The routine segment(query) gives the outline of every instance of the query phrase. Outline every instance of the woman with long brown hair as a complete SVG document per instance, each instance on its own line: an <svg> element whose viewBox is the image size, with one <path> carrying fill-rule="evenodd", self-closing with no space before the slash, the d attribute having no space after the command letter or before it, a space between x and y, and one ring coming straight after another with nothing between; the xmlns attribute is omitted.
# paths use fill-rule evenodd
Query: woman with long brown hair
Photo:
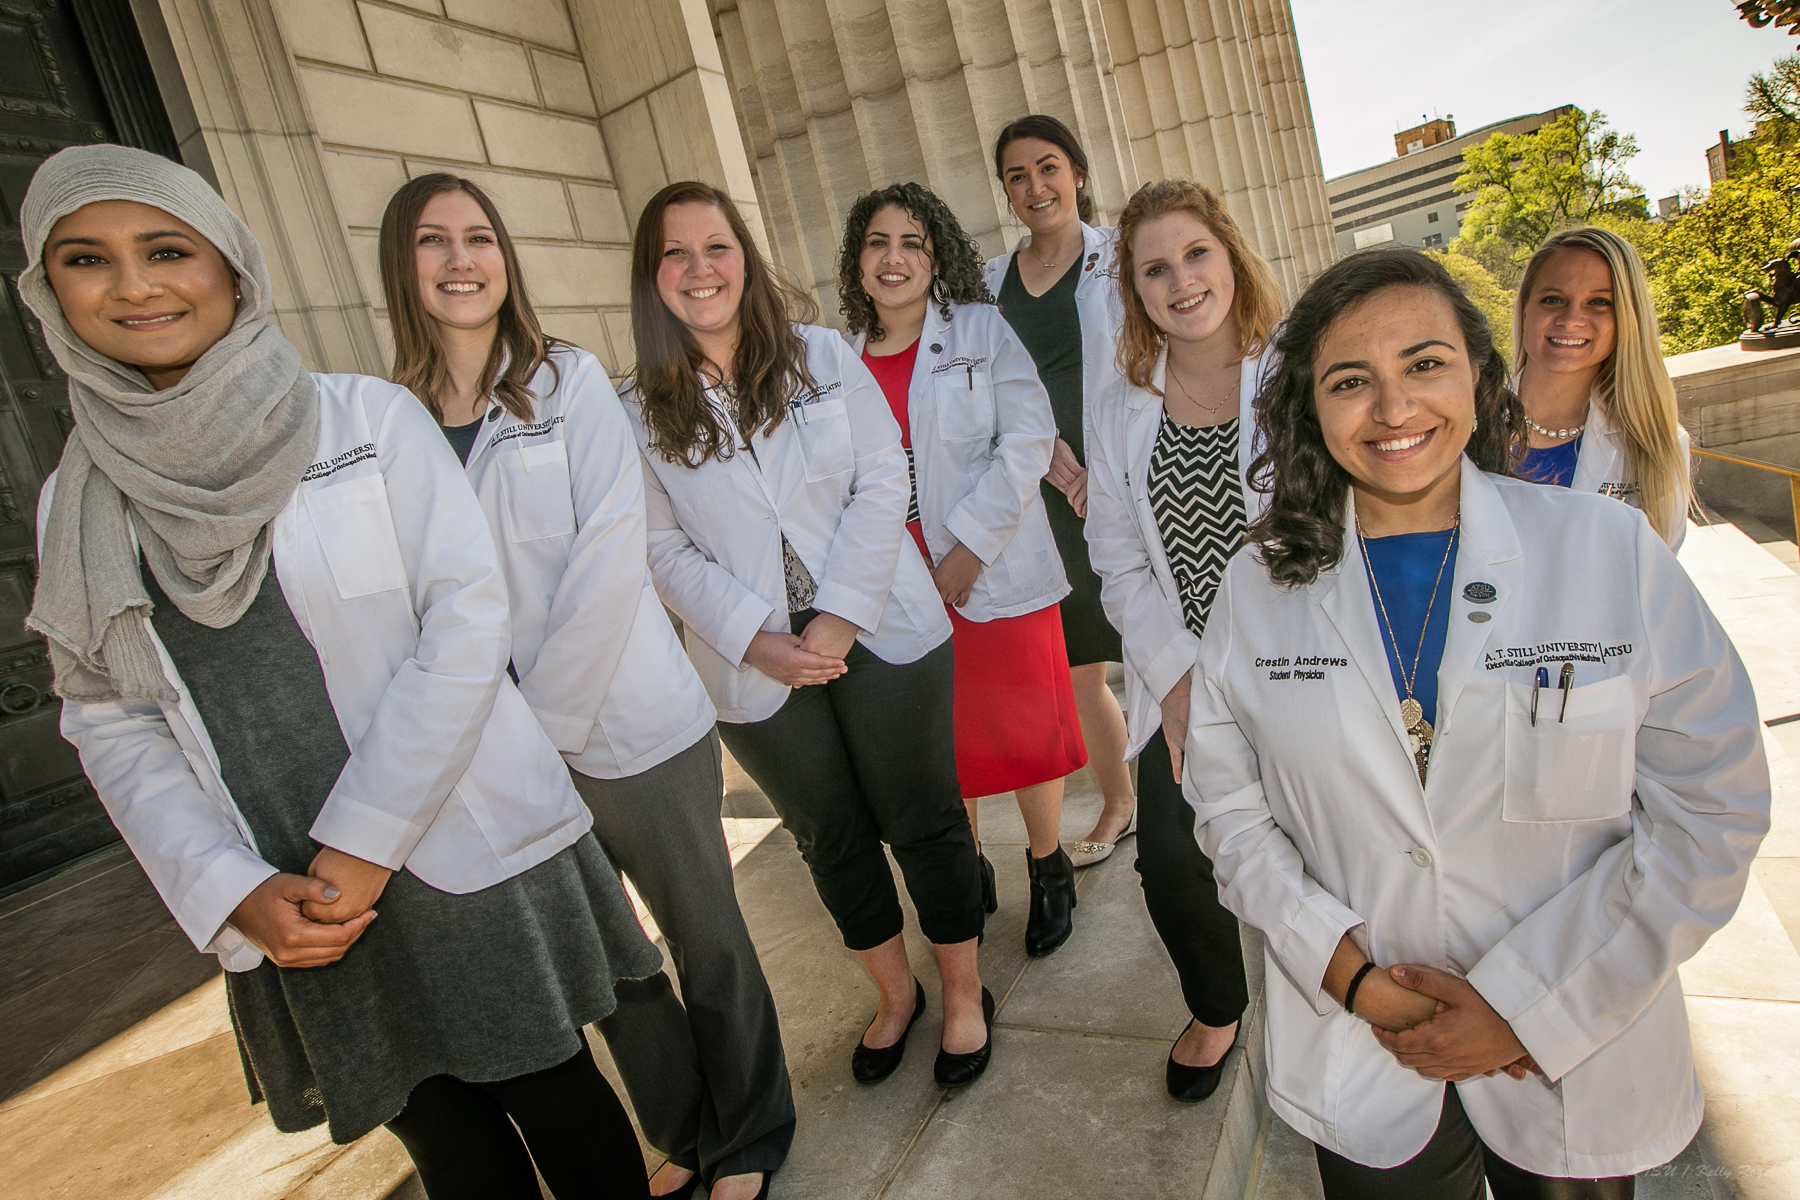
<svg viewBox="0 0 1800 1200"><path fill-rule="evenodd" d="M723 774L714 711L658 599L648 572L641 459L605 368L589 353L543 336L501 213L476 183L435 172L412 179L390 198L381 230L381 274L395 337L394 377L418 395L457 452L488 520L512 606L511 664L520 690L567 763L602 846L635 885L667 941L682 988L678 999L665 972L618 987L619 1007L598 1025L625 1082L646 1139L669 1157L650 1182L652 1195L687 1197L704 1184L717 1196L754 1192L765 1172L780 1167L793 1137L795 1115L774 1003L737 903L729 858L718 821Z"/></svg>
<svg viewBox="0 0 1800 1200"><path fill-rule="evenodd" d="M823 903L881 991L878 1013L851 1057L855 1076L872 1080L889 1074L926 1002L902 942L903 916L882 844L891 846L942 972L944 1023L935 1076L944 1087L971 1083L990 1061L993 998L979 982L975 952L984 917L976 850L955 773L952 630L930 573L905 531L909 479L897 425L877 383L836 331L804 323L817 311L767 267L730 197L705 183L672 183L649 200L634 235L631 286L636 373L622 391L647 467L650 564L660 597L685 623L687 650L720 713L722 739L795 835Z"/></svg>
<svg viewBox="0 0 1800 1200"><path fill-rule="evenodd" d="M1215 1091L1249 997L1236 918L1221 906L1211 864L1195 842L1193 812L1181 796L1180 773L1197 652L1218 583L1264 498L1245 484L1259 439L1252 403L1275 358L1268 349L1281 308L1278 285L1214 190L1192 181L1163 180L1140 187L1121 212L1118 247L1125 316L1119 351L1121 375L1098 394L1093 406L1087 536L1108 616L1122 632L1131 755L1139 756L1137 865L1149 914L1176 969L1191 1018L1164 1067L1166 1089L1177 1099L1200 1102Z"/></svg>
<svg viewBox="0 0 1800 1200"><path fill-rule="evenodd" d="M1134 832L1136 799L1126 761L1128 726L1106 680L1108 665L1123 658L1119 631L1109 622L1085 537L1089 485L1087 455L1093 431L1091 403L1117 375L1116 350L1123 314L1117 282L1116 230L1090 225L1095 209L1089 189L1087 156L1072 132L1054 117L1034 113L1008 124L995 140L993 166L1014 214L1028 231L1014 251L988 260L983 280L1032 357L1051 401L1058 431L1042 495L1072 592L1060 602L1065 641L1089 766L1104 795L1104 808L1092 830L1068 851L1074 867L1090 865L1109 857L1118 841Z"/></svg>

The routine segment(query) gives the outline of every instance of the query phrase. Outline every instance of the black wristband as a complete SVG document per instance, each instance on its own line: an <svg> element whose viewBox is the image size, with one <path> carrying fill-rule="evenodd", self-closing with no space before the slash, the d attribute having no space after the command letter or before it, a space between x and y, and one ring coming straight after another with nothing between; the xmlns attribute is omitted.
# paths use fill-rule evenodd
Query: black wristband
<svg viewBox="0 0 1800 1200"><path fill-rule="evenodd" d="M1347 988L1343 1005L1346 1012L1354 1014L1353 1002L1358 989L1366 976L1375 969L1375 963L1369 960L1356 973Z"/></svg>

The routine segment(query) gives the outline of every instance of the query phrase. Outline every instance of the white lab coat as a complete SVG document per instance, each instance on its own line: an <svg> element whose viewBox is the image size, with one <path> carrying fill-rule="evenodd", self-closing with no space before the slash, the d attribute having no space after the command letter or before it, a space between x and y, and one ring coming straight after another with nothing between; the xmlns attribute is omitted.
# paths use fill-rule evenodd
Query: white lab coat
<svg viewBox="0 0 1800 1200"><path fill-rule="evenodd" d="M504 671L509 644L507 595L481 511L437 425L409 391L381 380L356 375L316 375L320 408L319 448L295 495L272 522L272 557L285 600L318 657L350 757L309 833L313 840L391 869L405 868L432 887L459 895L492 886L541 863L575 842L592 824L559 756ZM174 703L137 699L63 706L62 727L107 811L188 938L232 971L253 970L263 956L227 922L229 914L276 869L259 857L253 835L220 777L218 759L197 708L158 639L163 671L179 695ZM52 476L40 498L40 535L55 486Z"/></svg>
<svg viewBox="0 0 1800 1200"><path fill-rule="evenodd" d="M592 778L615 779L642 773L694 744L714 724L715 712L655 592L647 564L643 469L635 438L603 366L589 353L567 346L554 351L561 382L546 363L532 379L533 421L525 423L493 404L469 454L466 471L492 531L512 605L512 660L521 692L570 766Z"/></svg>
<svg viewBox="0 0 1800 1200"><path fill-rule="evenodd" d="M904 524L911 490L899 430L879 385L837 331L817 326L796 326L807 345L807 365L817 388L794 398L779 425L754 435L754 454L739 447L727 460L710 459L698 467L669 461L651 447L632 379L620 393L645 461L649 560L658 595L685 624L687 651L723 721L741 723L763 720L780 709L791 689L742 661L755 633L790 631L781 541L784 534L818 586L813 608L854 622L860 642L886 663L913 663L951 636L951 624L929 572ZM722 422L734 429L735 420L714 397Z"/></svg>
<svg viewBox="0 0 1800 1200"><path fill-rule="evenodd" d="M1089 443L1088 514L1085 529L1092 565L1101 578L1101 600L1109 620L1122 634L1128 729L1127 760L1136 756L1161 727L1160 701L1193 668L1200 641L1188 629L1178 587L1167 557L1149 494L1148 473L1165 410L1160 394L1133 386L1119 374L1101 392L1092 404L1093 436ZM1253 403L1265 377L1277 360L1267 349L1261 356L1241 362L1238 457L1247 521L1255 522L1266 504L1266 496L1249 488L1249 467L1259 448ZM1153 383L1159 392L1165 384L1166 346L1154 366Z"/></svg>
<svg viewBox="0 0 1800 1200"><path fill-rule="evenodd" d="M1047 518L1039 484L1048 471L1056 432L1050 403L1029 353L994 305L956 305L948 322L933 303L920 336L908 396L908 419L916 473L921 527L934 564L960 541L984 564L959 614L973 623L1025 615L1056 603L1071 590ZM859 334L850 340L851 351L860 357L867 339Z"/></svg>
<svg viewBox="0 0 1800 1200"><path fill-rule="evenodd" d="M1420 788L1350 512L1343 560L1307 588L1274 586L1251 546L1234 557L1202 641L1185 765L1186 791L1227 907L1266 934L1269 1097L1275 1112L1306 1137L1361 1164L1390 1168L1416 1155L1436 1129L1443 1085L1404 1068L1322 989L1326 964L1347 931L1380 966L1411 962L1463 973L1515 1032L1549 1078L1478 1077L1456 1086L1482 1141L1508 1161L1541 1175L1591 1177L1627 1175L1670 1161L1698 1130L1702 1111L1677 968L1733 915L1769 820L1770 784L1751 686L1737 654L1674 556L1637 511L1587 495L1487 475L1462 462L1462 520L1428 784ZM1527 715L1538 663L1550 676L1534 728ZM1556 684L1565 661L1576 668L1565 717ZM1473 603L1464 589L1478 582L1495 589L1492 603Z"/></svg>
<svg viewBox="0 0 1800 1200"><path fill-rule="evenodd" d="M1579 492L1598 492L1617 497L1634 506L1641 507L1641 496L1625 482L1627 466L1624 436L1613 424L1601 405L1591 402L1570 488ZM1685 537L1688 517L1685 511L1672 514L1674 535L1670 548L1678 550ZM1684 465L1688 460L1690 439L1686 429L1677 426Z"/></svg>
<svg viewBox="0 0 1800 1200"><path fill-rule="evenodd" d="M1080 278L1075 286L1075 300L1081 325L1083 357L1083 445L1091 445L1093 437L1092 400L1118 373L1116 358L1118 336L1125 318L1117 274L1116 250L1117 230L1111 227L1095 228L1082 223L1084 246ZM982 279L997 300L1014 253L1028 249L1032 238L1028 235L1014 252L998 255L986 262Z"/></svg>

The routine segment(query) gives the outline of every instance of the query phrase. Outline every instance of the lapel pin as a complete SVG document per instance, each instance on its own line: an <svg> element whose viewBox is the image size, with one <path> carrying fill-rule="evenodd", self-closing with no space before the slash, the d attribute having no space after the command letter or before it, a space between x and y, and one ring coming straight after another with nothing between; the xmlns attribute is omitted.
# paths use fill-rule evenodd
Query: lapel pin
<svg viewBox="0 0 1800 1200"><path fill-rule="evenodd" d="M942 349L941 343L932 343L929 350L934 354L941 353Z"/></svg>
<svg viewBox="0 0 1800 1200"><path fill-rule="evenodd" d="M1491 613L1481 610L1477 610L1468 612L1467 616L1470 621L1476 623L1487 623L1492 619Z"/></svg>
<svg viewBox="0 0 1800 1200"><path fill-rule="evenodd" d="M1497 598L1497 589L1490 583L1479 581L1468 583L1463 590L1464 598L1476 604L1490 604Z"/></svg>

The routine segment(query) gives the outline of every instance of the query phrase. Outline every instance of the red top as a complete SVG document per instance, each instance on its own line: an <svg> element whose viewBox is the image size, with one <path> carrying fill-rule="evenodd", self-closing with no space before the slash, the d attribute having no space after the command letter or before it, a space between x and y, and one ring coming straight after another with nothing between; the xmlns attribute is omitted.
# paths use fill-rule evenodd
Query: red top
<svg viewBox="0 0 1800 1200"><path fill-rule="evenodd" d="M910 431L908 398L919 342L916 338L908 348L896 354L884 356L871 356L866 347L862 355L862 361L869 369L880 386L901 429L903 446L910 449Z"/></svg>

